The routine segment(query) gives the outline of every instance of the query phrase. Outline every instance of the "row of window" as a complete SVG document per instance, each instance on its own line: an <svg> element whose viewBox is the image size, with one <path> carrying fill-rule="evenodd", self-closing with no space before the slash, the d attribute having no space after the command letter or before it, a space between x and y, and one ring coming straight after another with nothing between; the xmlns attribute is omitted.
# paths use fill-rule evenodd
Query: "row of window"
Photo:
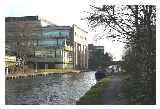
<svg viewBox="0 0 160 109"><path fill-rule="evenodd" d="M42 57L46 57L59 58L63 57L66 58L72 58L72 53L64 52L63 50L59 49L58 50L54 50L50 51L52 50L48 51L50 50L46 51L48 50L44 51L45 50L39 51L35 51L35 56Z"/></svg>
<svg viewBox="0 0 160 109"><path fill-rule="evenodd" d="M43 37L47 38L54 37L62 37L69 38L70 34L69 36L69 32L65 31L48 31L50 32L45 32L43 33Z"/></svg>
<svg viewBox="0 0 160 109"><path fill-rule="evenodd" d="M84 37L80 35L81 36L77 35L76 31L75 33L75 36L80 38L81 39L86 40L86 37Z"/></svg>
<svg viewBox="0 0 160 109"><path fill-rule="evenodd" d="M39 41L39 46L47 47L52 46L63 46L65 43L65 39L58 39L56 40L49 40Z"/></svg>

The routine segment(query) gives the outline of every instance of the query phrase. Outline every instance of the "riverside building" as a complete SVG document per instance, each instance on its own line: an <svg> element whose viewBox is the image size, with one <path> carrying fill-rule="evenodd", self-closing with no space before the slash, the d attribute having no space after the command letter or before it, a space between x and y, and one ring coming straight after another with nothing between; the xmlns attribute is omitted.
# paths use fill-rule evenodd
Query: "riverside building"
<svg viewBox="0 0 160 109"><path fill-rule="evenodd" d="M39 41L38 42L37 46L35 50L35 57L31 58L32 62L36 63L36 67L41 68L51 69L54 68L73 68L72 54L73 50L72 42L71 31L71 27L67 26L56 26L49 25L45 27L42 27L42 35Z"/></svg>
<svg viewBox="0 0 160 109"><path fill-rule="evenodd" d="M41 23L37 16L28 16L24 17L6 17L5 20L5 63L6 73L15 71L17 65L19 66L30 65L31 61L30 62L29 58L34 56L34 49L36 46L36 44L39 39L41 35ZM23 62L18 60L18 59L23 60ZM24 61L25 59L25 63L23 63Z"/></svg>
<svg viewBox="0 0 160 109"><path fill-rule="evenodd" d="M23 53L27 54L27 63L28 63L32 64L35 69L43 69L62 68L69 68L80 69L84 69L88 68L88 51L87 40L86 38L87 32L80 28L76 25L70 26L64 26L50 25L42 27L41 23L42 21L37 17L39 16L26 16L24 17L6 17L6 47L10 48L11 49L6 49L6 53L11 53L15 55L16 57L20 57ZM20 31L23 27L23 37L21 36L22 31ZM21 40L21 45L17 43L19 43L17 40ZM20 49L24 49L25 47L25 50L18 50ZM25 29L24 27L25 24ZM17 47L20 46L22 47Z"/></svg>
<svg viewBox="0 0 160 109"><path fill-rule="evenodd" d="M92 44L88 44L88 50L89 54L88 65L89 68L94 70L95 69L99 67L99 66L103 64L104 58L103 59L104 55L104 46L96 46Z"/></svg>
<svg viewBox="0 0 160 109"><path fill-rule="evenodd" d="M88 47L87 40L86 35L87 37L87 32L84 30L80 28L76 25L73 25L72 28L72 32L73 42L72 40L73 46L73 67L76 69L87 69L88 67Z"/></svg>

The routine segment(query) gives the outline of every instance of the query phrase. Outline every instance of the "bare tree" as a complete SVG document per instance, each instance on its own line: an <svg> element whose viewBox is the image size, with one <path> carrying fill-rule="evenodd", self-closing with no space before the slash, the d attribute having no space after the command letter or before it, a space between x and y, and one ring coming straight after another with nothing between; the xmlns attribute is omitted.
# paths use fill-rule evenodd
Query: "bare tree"
<svg viewBox="0 0 160 109"><path fill-rule="evenodd" d="M101 7L97 7L94 5L90 5L92 12L86 12L90 15L84 19L87 19L90 27L93 28L100 27L101 25L104 29L104 32L107 33L102 36L97 36L100 38L104 37L108 37L113 38L121 42L127 43L128 44L135 43L135 35L138 31L138 27L143 24L144 25L148 24L147 25L147 29L150 30L151 30L150 25L155 25L155 19L156 21L155 14L155 6L151 5L134 5L122 6L108 5L104 5Z"/></svg>
<svg viewBox="0 0 160 109"><path fill-rule="evenodd" d="M130 5L122 6L108 5L104 5L100 7L98 7L94 5L90 5L90 6L92 10L91 12L86 12L89 14L86 18L88 21L90 27L94 29L98 29L96 28L101 27L104 29L104 33L102 35L98 36L97 36L100 40L104 37L108 37L121 42L126 43L126 47L128 50L124 55L124 62L123 67L127 73L130 77L127 81L128 84L126 84L128 89L127 92L129 96L132 103L137 104L155 104L156 98L155 100L156 94L155 90L156 84L155 82L156 78L156 60L155 62L156 56L156 39L155 35L156 19L156 6L152 5Z"/></svg>
<svg viewBox="0 0 160 109"><path fill-rule="evenodd" d="M24 21L20 22L16 22L15 27L15 38L14 40L16 44L15 47L16 45L16 57L17 57L22 60L21 67L23 67L24 70L24 65L27 65L27 62L29 62L31 57L33 57L34 56L35 44L37 41L37 35L38 37L41 33L41 27L38 26L29 21Z"/></svg>

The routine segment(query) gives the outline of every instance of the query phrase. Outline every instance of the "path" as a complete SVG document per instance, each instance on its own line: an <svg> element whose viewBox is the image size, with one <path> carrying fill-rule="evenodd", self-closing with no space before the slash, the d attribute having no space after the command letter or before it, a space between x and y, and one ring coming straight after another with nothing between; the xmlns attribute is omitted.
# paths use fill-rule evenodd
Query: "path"
<svg viewBox="0 0 160 109"><path fill-rule="evenodd" d="M122 80L120 75L113 75L113 79L108 83L106 88L102 91L102 103L105 105L127 105L128 103L128 101L122 92Z"/></svg>

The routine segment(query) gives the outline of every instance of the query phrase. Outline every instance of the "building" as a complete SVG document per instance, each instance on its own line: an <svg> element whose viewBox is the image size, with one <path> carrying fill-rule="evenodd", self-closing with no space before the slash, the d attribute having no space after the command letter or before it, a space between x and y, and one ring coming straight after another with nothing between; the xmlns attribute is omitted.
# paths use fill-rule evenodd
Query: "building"
<svg viewBox="0 0 160 109"><path fill-rule="evenodd" d="M76 25L71 26L73 27L68 26L64 26L48 25L50 26L42 27L42 36L38 43L37 49L35 52L35 57L31 59L34 62L39 64L36 64L36 68L69 68L80 69L84 69L88 68L88 50L86 36L87 32L83 30Z"/></svg>
<svg viewBox="0 0 160 109"><path fill-rule="evenodd" d="M76 25L74 25L72 26L73 42L73 64L75 69L79 68L82 69L87 69L88 67L88 50L87 37L86 39L87 32L80 28Z"/></svg>
<svg viewBox="0 0 160 109"><path fill-rule="evenodd" d="M6 53L14 54L17 57L22 57L26 62L31 64L33 65L35 69L41 69L64 68L84 69L88 68L88 46L86 37L87 33L87 32L80 28L76 25L70 26L64 26L50 25L43 27L42 28L41 21L38 17L39 16L26 16L24 17L7 17L6 20ZM28 58L23 58L26 57Z"/></svg>
<svg viewBox="0 0 160 109"><path fill-rule="evenodd" d="M37 16L27 16L23 17L6 17L5 20L5 49L6 47L5 51L6 55L13 55L17 57L24 58L22 59L28 61L27 58L28 57L34 56L34 49L37 44L36 44L40 37L42 33L41 30L41 23Z"/></svg>
<svg viewBox="0 0 160 109"><path fill-rule="evenodd" d="M88 64L88 68L93 69L97 69L95 68L101 67L102 63L103 65L104 59L104 46L95 46L92 44L88 44L88 51L89 55Z"/></svg>
<svg viewBox="0 0 160 109"><path fill-rule="evenodd" d="M16 56L5 56L5 73L7 74L11 73L14 69L16 65Z"/></svg>
<svg viewBox="0 0 160 109"><path fill-rule="evenodd" d="M40 39L38 42L37 46L35 50L35 56L31 58L31 61L34 63L36 63L36 68L44 68L48 69L57 68L73 68L72 54L73 50L72 41L72 36L71 31L73 29L69 26L55 26L48 25L50 26L42 27L42 35Z"/></svg>

